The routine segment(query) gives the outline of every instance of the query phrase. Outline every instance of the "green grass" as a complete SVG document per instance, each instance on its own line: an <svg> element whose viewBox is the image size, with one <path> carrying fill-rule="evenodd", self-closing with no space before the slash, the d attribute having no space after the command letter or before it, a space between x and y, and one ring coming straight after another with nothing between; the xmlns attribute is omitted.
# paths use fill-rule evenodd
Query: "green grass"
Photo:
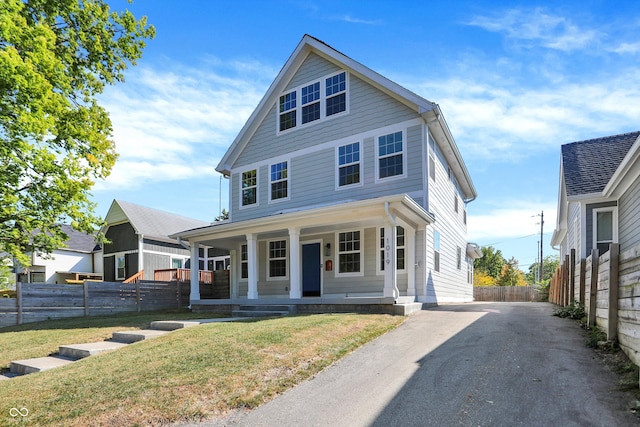
<svg viewBox="0 0 640 427"><path fill-rule="evenodd" d="M10 408L28 408L30 413L24 423L31 425L93 425L159 425L174 422L202 419L234 409L255 407L303 380L310 377L349 352L400 324L404 318L384 315L337 314L287 317L249 322L217 323L179 330L162 337L132 345L114 352L98 355L58 369L3 381L0 390L0 425L13 421L8 415ZM5 344L4 333L0 333L0 343Z"/></svg>

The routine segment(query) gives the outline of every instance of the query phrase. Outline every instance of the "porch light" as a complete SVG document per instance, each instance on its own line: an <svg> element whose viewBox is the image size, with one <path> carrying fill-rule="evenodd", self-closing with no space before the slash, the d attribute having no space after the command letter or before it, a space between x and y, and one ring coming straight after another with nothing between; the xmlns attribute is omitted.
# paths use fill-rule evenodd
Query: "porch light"
<svg viewBox="0 0 640 427"><path fill-rule="evenodd" d="M331 254L331 247L330 243L327 243L325 246L325 251L324 255L326 256L330 256Z"/></svg>

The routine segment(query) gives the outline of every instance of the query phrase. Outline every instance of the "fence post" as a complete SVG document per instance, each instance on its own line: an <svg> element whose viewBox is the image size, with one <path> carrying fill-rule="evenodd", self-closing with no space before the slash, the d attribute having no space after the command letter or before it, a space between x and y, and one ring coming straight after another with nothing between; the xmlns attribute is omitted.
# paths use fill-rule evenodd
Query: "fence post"
<svg viewBox="0 0 640 427"><path fill-rule="evenodd" d="M84 315L85 317L89 316L89 293L88 284L89 282L85 280L83 284L84 298Z"/></svg>
<svg viewBox="0 0 640 427"><path fill-rule="evenodd" d="M590 296L590 300L588 316L588 326L594 326L596 322L596 309L597 287L598 282L599 262L599 253L598 249L593 249L591 255L591 271L590 290L589 288Z"/></svg>
<svg viewBox="0 0 640 427"><path fill-rule="evenodd" d="M585 294L586 276L585 278L586 272L586 261L583 257L580 262L580 270L579 293L580 303L583 304L585 303Z"/></svg>
<svg viewBox="0 0 640 427"><path fill-rule="evenodd" d="M570 293L569 304L573 303L576 299L575 294L575 270L576 250L571 248L570 254L569 277L569 285Z"/></svg>
<svg viewBox="0 0 640 427"><path fill-rule="evenodd" d="M617 341L618 309L618 298L619 276L619 251L620 249L619 244L615 243L610 245L609 281L609 305L608 322L607 339L610 341Z"/></svg>
<svg viewBox="0 0 640 427"><path fill-rule="evenodd" d="M570 297L569 293L570 289L570 273L571 269L570 262L570 256L565 254L565 264L564 277L563 281L564 283L564 301L563 306L566 306L570 304Z"/></svg>
<svg viewBox="0 0 640 427"><path fill-rule="evenodd" d="M181 283L179 280L177 283L177 307L180 308L182 307L182 302L181 287Z"/></svg>
<svg viewBox="0 0 640 427"><path fill-rule="evenodd" d="M141 299L140 284L138 280L135 285L136 285L136 298L137 312L141 312Z"/></svg>
<svg viewBox="0 0 640 427"><path fill-rule="evenodd" d="M16 321L17 325L21 325L22 323L23 300L22 295L22 283L17 281L16 286L16 294L17 314Z"/></svg>

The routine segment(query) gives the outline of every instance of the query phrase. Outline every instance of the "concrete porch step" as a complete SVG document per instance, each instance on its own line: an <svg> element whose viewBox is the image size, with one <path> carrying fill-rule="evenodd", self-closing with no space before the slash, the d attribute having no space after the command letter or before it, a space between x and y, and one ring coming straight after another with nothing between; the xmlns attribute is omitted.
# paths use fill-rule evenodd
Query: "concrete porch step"
<svg viewBox="0 0 640 427"><path fill-rule="evenodd" d="M59 347L59 355L65 357L76 359L86 358L92 355L98 354L103 352L116 350L128 345L124 343L111 341L104 341L102 342L79 344L65 345Z"/></svg>
<svg viewBox="0 0 640 427"><path fill-rule="evenodd" d="M17 375L24 375L47 370L67 365L74 362L74 360L69 358L57 356L50 356L39 358L29 359L14 361L10 362L10 372Z"/></svg>
<svg viewBox="0 0 640 427"><path fill-rule="evenodd" d="M163 330L152 330L151 329L147 330L127 331L121 332L114 332L112 335L112 341L121 343L130 344L136 342L154 338L168 334L171 331Z"/></svg>
<svg viewBox="0 0 640 427"><path fill-rule="evenodd" d="M393 314L396 315L407 316L414 312L422 310L424 304L420 302L409 302L411 303L394 304L393 309Z"/></svg>

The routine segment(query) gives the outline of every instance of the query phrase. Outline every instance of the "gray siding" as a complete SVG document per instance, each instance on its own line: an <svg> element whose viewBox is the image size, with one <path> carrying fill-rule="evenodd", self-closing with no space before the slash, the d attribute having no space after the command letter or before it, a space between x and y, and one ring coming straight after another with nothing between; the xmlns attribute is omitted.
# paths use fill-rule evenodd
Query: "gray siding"
<svg viewBox="0 0 640 427"><path fill-rule="evenodd" d="M619 240L621 247L621 251L628 249L640 243L640 180L636 180L620 199L619 208Z"/></svg>
<svg viewBox="0 0 640 427"><path fill-rule="evenodd" d="M290 90L297 87L310 82L316 81L323 76L337 72L341 70L341 68L334 64L322 58L314 53L310 53L297 71L296 74L289 83L286 90Z"/></svg>
<svg viewBox="0 0 640 427"><path fill-rule="evenodd" d="M146 280L153 280L155 270L167 269L171 268L171 262L170 255L163 255L152 253L144 253L144 269L145 273L144 275Z"/></svg>
<svg viewBox="0 0 640 427"><path fill-rule="evenodd" d="M190 252L183 247L177 244L169 244L145 239L143 245L144 250L147 251L163 252L169 254L179 255L190 256ZM169 266L165 268L170 268Z"/></svg>

